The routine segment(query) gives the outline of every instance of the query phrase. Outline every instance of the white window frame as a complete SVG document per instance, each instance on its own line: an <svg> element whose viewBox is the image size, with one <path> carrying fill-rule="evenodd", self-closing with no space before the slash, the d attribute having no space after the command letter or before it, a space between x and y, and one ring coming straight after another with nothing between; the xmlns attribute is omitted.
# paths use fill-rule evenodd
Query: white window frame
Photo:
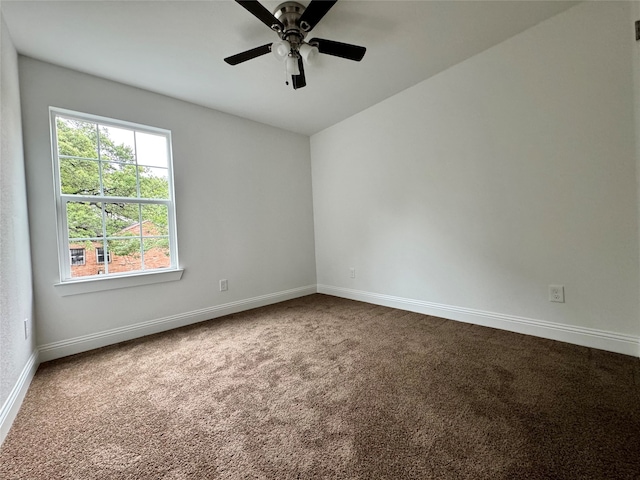
<svg viewBox="0 0 640 480"><path fill-rule="evenodd" d="M90 114L54 107L49 107L50 120L55 202L56 207L60 281L56 286L63 287L61 295L67 295L126 287L144 284L148 284L181 279L183 270L179 268L176 224L171 131L164 129ZM150 199L93 195L89 196L68 194L63 194L61 190L60 169L57 140L57 117L95 123L109 127L113 127L164 136L167 140L167 147L169 199ZM70 252L66 208L67 203L87 201L108 203L119 202L142 204L159 204L167 206L168 216L168 235L171 265L165 268L112 273L82 277L71 277ZM75 285L71 288L66 288L65 285ZM98 152L98 161L100 161L100 152Z"/></svg>

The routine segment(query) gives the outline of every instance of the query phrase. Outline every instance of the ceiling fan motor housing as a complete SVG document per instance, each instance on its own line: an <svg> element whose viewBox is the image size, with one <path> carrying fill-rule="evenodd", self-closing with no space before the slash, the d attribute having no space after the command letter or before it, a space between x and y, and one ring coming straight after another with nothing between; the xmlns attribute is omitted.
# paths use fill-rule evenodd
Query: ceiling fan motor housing
<svg viewBox="0 0 640 480"><path fill-rule="evenodd" d="M307 32L305 31L299 20L306 8L298 2L288 1L279 5L274 12L274 15L284 26L283 32L279 32L282 39L289 42L295 50L302 44Z"/></svg>

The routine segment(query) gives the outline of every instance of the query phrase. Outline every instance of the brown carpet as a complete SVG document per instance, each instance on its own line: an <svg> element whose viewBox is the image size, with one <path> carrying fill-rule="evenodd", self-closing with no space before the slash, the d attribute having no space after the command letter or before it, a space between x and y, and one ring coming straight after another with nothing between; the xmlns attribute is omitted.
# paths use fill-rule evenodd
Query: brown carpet
<svg viewBox="0 0 640 480"><path fill-rule="evenodd" d="M321 295L314 295L46 363L40 366L18 416L0 452L0 478L5 479L321 479L640 479L640 362L637 358Z"/></svg>

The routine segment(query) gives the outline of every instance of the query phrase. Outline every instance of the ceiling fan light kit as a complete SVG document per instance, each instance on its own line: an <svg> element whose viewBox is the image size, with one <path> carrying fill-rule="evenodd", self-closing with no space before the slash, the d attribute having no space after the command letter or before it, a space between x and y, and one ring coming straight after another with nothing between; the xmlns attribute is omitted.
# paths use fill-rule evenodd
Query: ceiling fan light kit
<svg viewBox="0 0 640 480"><path fill-rule="evenodd" d="M291 50L291 45L285 40L281 40L271 44L271 50L274 56L280 61L284 61L288 57Z"/></svg>
<svg viewBox="0 0 640 480"><path fill-rule="evenodd" d="M304 70L304 62L311 66L318 54L326 54L360 62L366 52L366 48L354 45L317 38L305 42L305 37L317 24L338 0L312 0L306 8L297 2L289 1L283 3L278 6L273 14L257 1L253 0L235 0L239 4L279 35L280 40L225 58L225 62L231 65L236 65L271 52L279 61L284 62L287 79L290 75L294 90L306 86L306 80Z"/></svg>
<svg viewBox="0 0 640 480"><path fill-rule="evenodd" d="M299 47L299 51L302 56L304 60L308 65L312 65L315 61L319 52L318 47L314 46L304 43Z"/></svg>
<svg viewBox="0 0 640 480"><path fill-rule="evenodd" d="M298 63L298 59L292 56L288 56L286 59L286 71L287 75L291 75L292 76L297 75L295 76L300 75L300 69Z"/></svg>

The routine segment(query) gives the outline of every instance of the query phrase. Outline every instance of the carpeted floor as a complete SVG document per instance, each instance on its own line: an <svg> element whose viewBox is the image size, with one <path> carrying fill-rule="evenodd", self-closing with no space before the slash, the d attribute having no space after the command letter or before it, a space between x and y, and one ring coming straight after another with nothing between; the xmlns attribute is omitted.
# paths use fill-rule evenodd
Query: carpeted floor
<svg viewBox="0 0 640 480"><path fill-rule="evenodd" d="M0 479L13 479L516 479L640 479L640 359L322 295L314 295L46 363L40 366L18 416L0 452Z"/></svg>

